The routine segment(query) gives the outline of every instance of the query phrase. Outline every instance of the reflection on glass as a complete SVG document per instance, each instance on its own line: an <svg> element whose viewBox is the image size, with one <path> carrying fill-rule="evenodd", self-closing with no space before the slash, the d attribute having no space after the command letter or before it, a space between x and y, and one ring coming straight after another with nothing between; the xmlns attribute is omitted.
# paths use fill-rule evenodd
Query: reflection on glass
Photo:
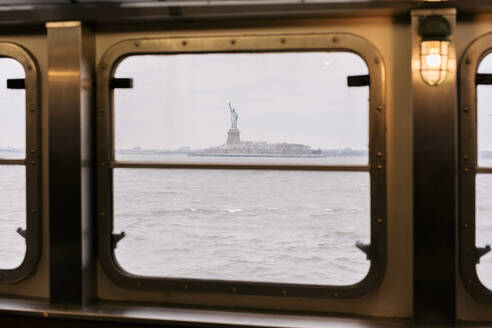
<svg viewBox="0 0 492 328"><path fill-rule="evenodd" d="M123 269L134 274L152 276L331 285L350 285L363 279L367 273L370 265L361 251L355 247L356 241L370 242L370 186L369 173L361 172L269 171L239 170L114 169L114 233L125 231L126 237L119 242L115 252L116 259Z"/></svg>
<svg viewBox="0 0 492 328"><path fill-rule="evenodd" d="M9 58L0 58L0 149L0 158L17 159L25 158L25 90L21 89L7 89L7 79L20 79L25 78L25 73L21 64L16 60Z"/></svg>
<svg viewBox="0 0 492 328"><path fill-rule="evenodd" d="M477 133L478 165L482 167L492 167L492 86L488 85L477 85ZM488 54L482 61L479 66L478 71L480 73L487 73L492 74L492 54Z"/></svg>
<svg viewBox="0 0 492 328"><path fill-rule="evenodd" d="M17 228L26 229L26 199L25 166L15 166L5 165L0 167L0 186L1 184L0 195L0 269L12 269L18 267L22 262L25 256L26 249L25 244L25 240L16 232Z"/></svg>
<svg viewBox="0 0 492 328"><path fill-rule="evenodd" d="M368 109L369 87L347 88L347 76L368 74L367 66L359 56L351 53L311 53L196 54L131 56L123 60L116 70L116 77L134 79L134 89L116 89L114 93L115 156L118 161L135 160L134 156L146 155L146 160L158 162L255 162L258 157L270 159L274 162L293 163L336 164L341 161L348 164L367 164L369 136Z"/></svg>

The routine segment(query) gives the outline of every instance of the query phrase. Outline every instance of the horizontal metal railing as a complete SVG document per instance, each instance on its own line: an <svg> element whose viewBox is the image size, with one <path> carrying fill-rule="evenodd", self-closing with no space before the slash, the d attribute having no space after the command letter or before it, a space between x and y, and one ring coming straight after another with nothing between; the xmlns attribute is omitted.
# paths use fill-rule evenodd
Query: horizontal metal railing
<svg viewBox="0 0 492 328"><path fill-rule="evenodd" d="M227 170L280 170L303 171L341 171L364 172L370 172L370 166L366 165L317 165L303 164L261 163L250 163L246 164L240 163L193 163L171 162L148 162L144 163L140 162L122 162L116 161L111 163L110 168L140 168L163 169L204 169Z"/></svg>
<svg viewBox="0 0 492 328"><path fill-rule="evenodd" d="M24 165L26 164L26 160L24 159L0 159L0 165Z"/></svg>

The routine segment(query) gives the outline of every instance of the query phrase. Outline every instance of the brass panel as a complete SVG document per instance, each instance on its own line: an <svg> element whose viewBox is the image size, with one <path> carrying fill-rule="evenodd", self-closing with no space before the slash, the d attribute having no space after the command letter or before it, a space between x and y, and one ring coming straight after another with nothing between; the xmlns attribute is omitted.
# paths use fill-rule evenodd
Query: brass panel
<svg viewBox="0 0 492 328"><path fill-rule="evenodd" d="M92 118L93 102L92 98L93 58L93 33L79 22L57 22L47 24L48 38L48 77L49 117L50 133L49 138L50 152L50 299L52 303L85 304L94 297L94 289L93 224L92 155L93 143Z"/></svg>

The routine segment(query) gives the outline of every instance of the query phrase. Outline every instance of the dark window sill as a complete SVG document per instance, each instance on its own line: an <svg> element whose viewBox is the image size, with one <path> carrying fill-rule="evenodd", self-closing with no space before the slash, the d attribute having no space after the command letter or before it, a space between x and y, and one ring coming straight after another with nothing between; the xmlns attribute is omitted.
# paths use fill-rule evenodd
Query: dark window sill
<svg viewBox="0 0 492 328"><path fill-rule="evenodd" d="M340 328L389 328L410 327L409 321L403 320L313 316L282 314L272 314L234 311L205 310L178 308L143 306L137 306L125 304L101 302L83 309L71 306L55 306L44 300L31 300L0 298L0 322L7 322L28 324L31 319L33 326L40 327L51 326L58 328L57 324L67 324L67 320L73 327L85 327L89 320L96 327L102 325L110 327L115 323L133 325L154 325L180 327L254 327L299 328L319 328L323 327Z"/></svg>

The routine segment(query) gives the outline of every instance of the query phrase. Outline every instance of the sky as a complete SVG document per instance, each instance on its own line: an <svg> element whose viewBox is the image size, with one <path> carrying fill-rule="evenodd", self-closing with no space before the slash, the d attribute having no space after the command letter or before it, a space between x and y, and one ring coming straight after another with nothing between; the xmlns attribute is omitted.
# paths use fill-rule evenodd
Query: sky
<svg viewBox="0 0 492 328"><path fill-rule="evenodd" d="M479 85L477 88L477 123L478 127L477 136L478 150L483 151L487 150L492 152L492 85ZM480 73L492 73L492 54L488 54L482 61L479 66L478 71Z"/></svg>
<svg viewBox="0 0 492 328"><path fill-rule="evenodd" d="M324 149L339 148L368 149L368 87L347 88L347 76L368 74L367 66L359 56L351 53L305 53L206 54L154 55L128 57L116 69L116 76L134 78L134 89L119 89L115 91L115 145L117 150L138 147L149 149L175 149L186 146L195 149L217 146L225 143L230 125L230 114L228 103L232 104L239 116L238 125L241 135L241 140L298 143Z"/></svg>
<svg viewBox="0 0 492 328"><path fill-rule="evenodd" d="M351 75L367 74L367 67L360 57L351 53L304 52L298 53L212 54L152 55L127 57L117 68L116 76L134 78L134 89L115 89L115 144L117 149L140 147L146 149L177 149L181 147L196 149L225 144L230 123L229 101L239 114L238 125L242 140L299 143L318 148L329 149L338 148L368 149L368 87L350 88L346 86L346 76ZM0 58L0 148L8 147L25 148L25 90L6 90L6 79L11 78L24 78L25 74L20 63L10 58ZM478 86L478 140L479 150L492 150L492 86ZM488 54L480 64L479 73L492 73L492 54Z"/></svg>
<svg viewBox="0 0 492 328"><path fill-rule="evenodd" d="M17 89L6 89L7 79L16 78L25 78L25 73L21 64L15 60L10 58L0 58L0 144L0 148L12 147L25 149L25 91Z"/></svg>

